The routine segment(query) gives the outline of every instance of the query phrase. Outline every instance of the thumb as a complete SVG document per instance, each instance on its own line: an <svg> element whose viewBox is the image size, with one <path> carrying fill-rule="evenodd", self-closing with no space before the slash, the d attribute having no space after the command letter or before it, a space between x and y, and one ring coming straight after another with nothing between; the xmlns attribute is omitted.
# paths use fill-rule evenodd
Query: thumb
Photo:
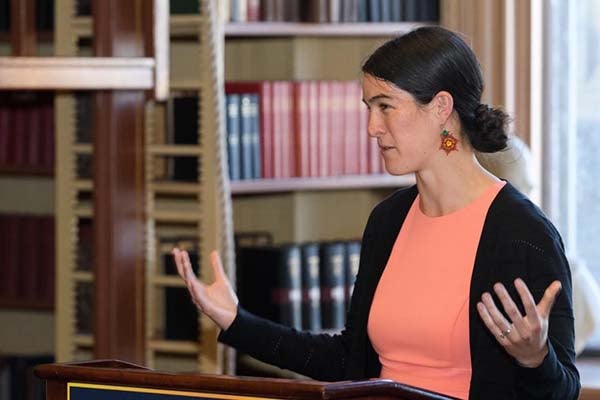
<svg viewBox="0 0 600 400"><path fill-rule="evenodd" d="M560 281L556 280L551 283L545 290L544 295L538 304L538 310L541 316L545 318L549 317L551 310L555 302L556 298L562 289L562 285Z"/></svg>
<svg viewBox="0 0 600 400"><path fill-rule="evenodd" d="M213 267L213 272L216 280L219 281L227 281L228 279L223 267L220 255L219 255L218 251L214 250L213 250L210 254L212 269Z"/></svg>

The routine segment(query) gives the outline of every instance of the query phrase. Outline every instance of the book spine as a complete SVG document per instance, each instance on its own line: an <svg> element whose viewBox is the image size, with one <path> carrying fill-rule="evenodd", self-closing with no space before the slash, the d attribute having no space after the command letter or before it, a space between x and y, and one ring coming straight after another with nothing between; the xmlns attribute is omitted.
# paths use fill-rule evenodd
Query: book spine
<svg viewBox="0 0 600 400"><path fill-rule="evenodd" d="M309 165L310 147L309 141L310 137L310 125L309 105L308 82L303 81L294 83L294 95L295 111L294 115L295 123L295 143L296 171L298 176L303 177L310 177Z"/></svg>
<svg viewBox="0 0 600 400"><path fill-rule="evenodd" d="M264 81L262 84L262 88L260 102L260 111L261 133L260 131L262 157L261 162L263 178L274 178L274 145L273 141L274 135L274 123L273 100L273 83Z"/></svg>
<svg viewBox="0 0 600 400"><path fill-rule="evenodd" d="M318 159L319 171L318 176L323 177L329 176L330 172L330 154L331 150L329 141L331 100L330 87L329 82L320 80L318 88L318 102L319 118L318 141Z"/></svg>
<svg viewBox="0 0 600 400"><path fill-rule="evenodd" d="M241 143L240 151L241 157L241 179L247 180L252 178L252 111L251 98L250 94L243 94L240 96L241 106L241 119L240 123L241 127L240 131Z"/></svg>
<svg viewBox="0 0 600 400"><path fill-rule="evenodd" d="M343 328L345 320L345 277L344 272L345 248L343 243L322 243L320 251L320 261L321 301L322 323L323 329L339 329Z"/></svg>
<svg viewBox="0 0 600 400"><path fill-rule="evenodd" d="M308 142L309 150L309 172L308 176L313 177L319 176L319 113L320 115L319 106L319 83L316 81L308 81L308 94L309 134Z"/></svg>
<svg viewBox="0 0 600 400"><path fill-rule="evenodd" d="M381 22L381 17L380 0L368 0L369 7L368 12L369 10L369 21L372 22Z"/></svg>
<svg viewBox="0 0 600 400"><path fill-rule="evenodd" d="M344 162L343 171L345 175L357 175L359 172L359 111L359 101L356 96L360 96L358 92L360 89L355 81L344 82L343 110L344 116L343 120L345 129L343 133L344 145Z"/></svg>
<svg viewBox="0 0 600 400"><path fill-rule="evenodd" d="M299 330L302 330L302 303L301 280L301 255L299 246L295 245L282 246L279 250L279 264L277 268L278 281L277 286L274 292L274 296L279 312L279 322L283 324Z"/></svg>
<svg viewBox="0 0 600 400"><path fill-rule="evenodd" d="M317 331L321 330L321 304L319 270L319 243L308 243L301 246L302 270L302 315L303 319L302 324L303 329L313 331Z"/></svg>
<svg viewBox="0 0 600 400"><path fill-rule="evenodd" d="M260 115L259 104L260 98L258 94L250 94L251 116L251 156L252 172L251 177L254 179L258 179L262 178L261 157L260 124Z"/></svg>
<svg viewBox="0 0 600 400"><path fill-rule="evenodd" d="M236 94L226 95L227 121L227 134L229 169L229 176L232 181L239 180L241 176L240 135L240 96Z"/></svg>
<svg viewBox="0 0 600 400"><path fill-rule="evenodd" d="M260 21L261 1L259 0L247 0L247 21L250 22L255 22Z"/></svg>

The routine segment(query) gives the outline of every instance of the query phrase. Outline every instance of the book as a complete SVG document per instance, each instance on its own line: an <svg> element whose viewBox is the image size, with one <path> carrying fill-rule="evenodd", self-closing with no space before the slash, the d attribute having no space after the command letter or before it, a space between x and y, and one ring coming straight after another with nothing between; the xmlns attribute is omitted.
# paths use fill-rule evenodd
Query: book
<svg viewBox="0 0 600 400"><path fill-rule="evenodd" d="M174 144L189 145L194 145L198 144L198 126L200 107L200 98L196 95L178 95L172 99L172 121L173 131L171 135ZM172 168L172 179L177 181L198 182L198 157L192 156L177 156L173 157Z"/></svg>
<svg viewBox="0 0 600 400"><path fill-rule="evenodd" d="M321 303L322 329L343 329L345 321L345 284L344 263L346 258L345 253L346 250L343 242L329 242L321 244L319 256L320 263Z"/></svg>
<svg viewBox="0 0 600 400"><path fill-rule="evenodd" d="M303 330L318 331L321 329L321 304L319 270L320 261L319 256L319 243L306 243L301 245L301 266L302 288L302 326Z"/></svg>
<svg viewBox="0 0 600 400"><path fill-rule="evenodd" d="M273 126L274 122L273 107L273 83L268 81L256 81L254 82L226 82L225 89L226 94L239 94L250 93L258 96L258 113L259 135L260 148L258 157L260 160L260 174L262 178L274 178L274 157Z"/></svg>
<svg viewBox="0 0 600 400"><path fill-rule="evenodd" d="M289 244L280 246L243 247L238 249L237 286L240 305L252 313L279 323L298 329L302 328L301 257L300 249L298 245Z"/></svg>
<svg viewBox="0 0 600 400"><path fill-rule="evenodd" d="M241 179L241 153L240 112L240 95L236 94L230 94L226 96L226 110L227 116L226 120L228 157L229 175L230 180L235 181Z"/></svg>
<svg viewBox="0 0 600 400"><path fill-rule="evenodd" d="M253 149L252 145L253 127L251 95L249 94L242 94L240 97L240 172L240 179L248 180L253 178L253 163L252 159Z"/></svg>
<svg viewBox="0 0 600 400"><path fill-rule="evenodd" d="M170 0L170 14L195 14L199 13L200 9L200 5L199 0Z"/></svg>
<svg viewBox="0 0 600 400"><path fill-rule="evenodd" d="M329 139L328 138L329 146L328 152L329 164L329 176L341 176L344 172L344 155L345 151L344 147L345 135L347 134L346 125L344 119L344 82L336 81L329 82L330 94L330 106L328 110L330 122L328 131Z"/></svg>
<svg viewBox="0 0 600 400"><path fill-rule="evenodd" d="M294 115L294 124L296 168L297 175L301 177L310 177L310 134L309 91L309 85L307 81L294 82L294 105L295 110Z"/></svg>
<svg viewBox="0 0 600 400"><path fill-rule="evenodd" d="M191 300L186 287L166 287L164 290L164 339L171 340L178 340L197 341L199 334L199 320L198 311L195 305ZM172 254L167 253L162 255L164 266L165 275L178 275L177 268ZM198 253L193 250L188 251L194 273L198 275Z"/></svg>
<svg viewBox="0 0 600 400"><path fill-rule="evenodd" d="M258 94L249 94L250 98L251 138L251 167L252 169L251 178L256 179L262 178L262 166L261 135L260 128L261 124L260 115L260 99Z"/></svg>
<svg viewBox="0 0 600 400"><path fill-rule="evenodd" d="M380 5L381 0L368 0L369 7L368 10L368 18L369 22L380 22L382 21L381 14L381 3Z"/></svg>
<svg viewBox="0 0 600 400"><path fill-rule="evenodd" d="M323 177L329 176L331 171L330 164L330 155L332 150L330 147L330 133L331 127L330 123L331 105L331 95L330 82L326 81L319 81L318 88L318 103L317 107L318 113L318 150L317 154L319 170L318 171L318 176Z"/></svg>

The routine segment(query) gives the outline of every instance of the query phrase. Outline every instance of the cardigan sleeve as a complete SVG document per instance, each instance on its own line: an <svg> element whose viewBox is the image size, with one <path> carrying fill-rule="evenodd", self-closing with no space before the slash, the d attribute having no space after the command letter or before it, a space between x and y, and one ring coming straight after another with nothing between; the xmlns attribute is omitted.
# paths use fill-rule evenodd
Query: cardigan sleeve
<svg viewBox="0 0 600 400"><path fill-rule="evenodd" d="M560 280L562 289L555 301L549 317L548 336L548 353L541 365L536 368L517 367L517 383L520 393L524 393L528 399L549 399L574 400L578 398L580 387L579 374L575 366L574 335L574 323L572 301L572 283L569 268L560 239L556 233L557 237L553 240L533 243L528 241L520 240L513 241L511 245L513 254L519 254L525 263L525 274L524 279L537 303L541 300L547 287L555 280Z"/></svg>
<svg viewBox="0 0 600 400"><path fill-rule="evenodd" d="M365 278L369 275L369 265L371 243L370 239L376 213L374 209L369 218L362 240L359 269L344 329L340 334L317 334L299 331L251 314L242 308L238 308L238 313L230 327L220 333L218 340L266 363L290 370L315 379L325 381L335 381L351 379L373 378L374 372L366 372L369 359L365 328L361 329L365 317L364 302L367 283Z"/></svg>

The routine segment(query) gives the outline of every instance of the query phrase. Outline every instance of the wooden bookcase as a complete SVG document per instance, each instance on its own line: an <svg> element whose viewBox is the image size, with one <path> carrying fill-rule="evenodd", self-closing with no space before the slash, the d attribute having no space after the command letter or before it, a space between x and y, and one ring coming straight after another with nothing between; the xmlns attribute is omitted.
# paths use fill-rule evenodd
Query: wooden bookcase
<svg viewBox="0 0 600 400"><path fill-rule="evenodd" d="M215 1L204 1L196 16L172 16L170 20L172 53L170 86L172 90L196 93L201 105L196 144L178 145L169 140L169 133L165 128L169 103L147 99L144 114L144 166L145 203L140 211L145 214L145 273L143 315L134 316L145 320L144 361L149 367L172 370L196 370L208 373L222 373L225 367L221 350L216 341L217 329L206 317L200 317L198 335L188 340L172 340L165 337L164 294L167 289L186 291L179 278L165 271L165 256L173 245L187 245L197 250L199 254L208 254L211 249L218 248L227 256L227 233L222 224L224 188L220 170L220 132L218 82L223 80L219 70L219 47L217 19L213 11ZM57 345L56 352L57 360L66 361L96 358L96 330L90 320L97 322L91 315L97 308L93 294L97 279L89 265L93 260L77 260L82 244L81 227L94 221L94 183L89 176L78 176L78 163L94 154L93 140L79 141L77 127L82 98L71 93L61 92L56 95L57 139L57 190L58 250ZM60 56L87 56L91 54L92 21L90 17L76 16L76 0L56 0L56 54ZM165 168L173 157L190 157L197 160L198 175L194 182L176 182L164 177ZM200 275L210 278L211 270L205 258L200 258ZM191 68L187 75L182 75L176 66L183 62ZM126 236L120 240L125 244Z"/></svg>

